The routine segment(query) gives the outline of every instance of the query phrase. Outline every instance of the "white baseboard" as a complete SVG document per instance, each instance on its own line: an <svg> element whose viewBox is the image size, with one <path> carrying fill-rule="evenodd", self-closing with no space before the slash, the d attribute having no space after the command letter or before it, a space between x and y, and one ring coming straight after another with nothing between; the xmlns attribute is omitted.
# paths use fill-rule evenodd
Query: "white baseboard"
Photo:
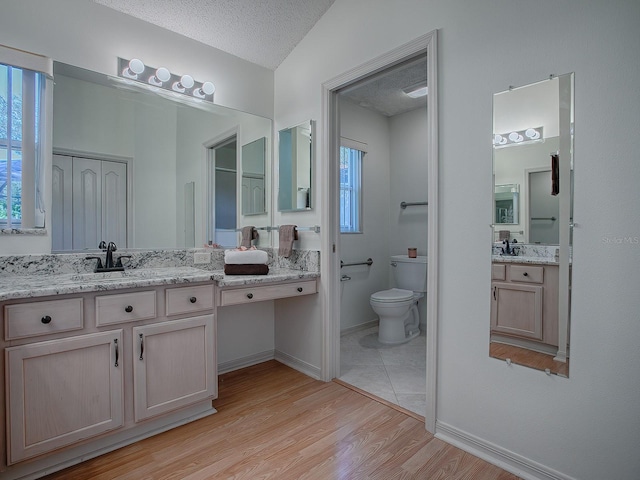
<svg viewBox="0 0 640 480"><path fill-rule="evenodd" d="M342 336L362 330L377 326L380 320L376 319L367 322L346 328L343 330L341 330L340 335Z"/></svg>
<svg viewBox="0 0 640 480"><path fill-rule="evenodd" d="M513 452L442 422L436 420L436 430L435 437L440 439L526 480L577 480L573 477L568 476Z"/></svg>
<svg viewBox="0 0 640 480"><path fill-rule="evenodd" d="M274 350L268 350L225 362L223 362L218 364L218 374L226 373L243 368L261 363L275 358L274 354Z"/></svg>
<svg viewBox="0 0 640 480"><path fill-rule="evenodd" d="M283 352L276 350L275 353L275 359L280 362L313 378L320 380L321 378L321 372L320 368L314 366L297 358Z"/></svg>

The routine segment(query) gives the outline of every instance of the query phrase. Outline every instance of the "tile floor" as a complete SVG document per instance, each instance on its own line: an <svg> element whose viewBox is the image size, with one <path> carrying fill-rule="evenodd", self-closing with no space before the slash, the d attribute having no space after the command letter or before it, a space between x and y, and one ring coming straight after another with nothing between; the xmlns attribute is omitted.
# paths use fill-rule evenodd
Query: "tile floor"
<svg viewBox="0 0 640 480"><path fill-rule="evenodd" d="M423 334L405 344L394 346L384 346L377 342L377 326L341 336L341 375L339 379L350 384L418 414L424 416L426 405L426 338Z"/></svg>

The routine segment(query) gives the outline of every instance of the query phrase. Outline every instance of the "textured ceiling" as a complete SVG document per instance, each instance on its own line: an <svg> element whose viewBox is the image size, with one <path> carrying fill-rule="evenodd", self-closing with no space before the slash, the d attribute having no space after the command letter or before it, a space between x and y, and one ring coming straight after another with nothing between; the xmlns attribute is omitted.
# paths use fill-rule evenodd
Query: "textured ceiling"
<svg viewBox="0 0 640 480"><path fill-rule="evenodd" d="M383 115L390 117L427 105L427 96L412 99L401 90L427 81L427 73L426 54L393 67L346 88L340 92L343 97L360 106L377 112Z"/></svg>
<svg viewBox="0 0 640 480"><path fill-rule="evenodd" d="M336 0L92 0L95 2L193 39L274 71Z"/></svg>

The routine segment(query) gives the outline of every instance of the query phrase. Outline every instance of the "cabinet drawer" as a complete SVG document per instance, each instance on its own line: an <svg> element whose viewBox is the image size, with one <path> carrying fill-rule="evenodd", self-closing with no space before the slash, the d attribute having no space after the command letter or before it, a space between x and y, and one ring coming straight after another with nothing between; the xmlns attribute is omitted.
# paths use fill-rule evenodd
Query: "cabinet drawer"
<svg viewBox="0 0 640 480"><path fill-rule="evenodd" d="M544 277L543 273L545 268L540 266L516 265L510 265L510 280L514 282L543 283Z"/></svg>
<svg viewBox="0 0 640 480"><path fill-rule="evenodd" d="M96 325L101 326L152 318L156 317L156 291L144 291L131 293L99 296L96 297Z"/></svg>
<svg viewBox="0 0 640 480"><path fill-rule="evenodd" d="M71 299L47 301L10 305L4 306L5 330L5 339L10 340L20 338L43 335L79 329L83 329L83 298L72 298Z"/></svg>
<svg viewBox="0 0 640 480"><path fill-rule="evenodd" d="M166 315L172 315L209 310L213 309L213 285L205 285L199 286L185 287L166 289Z"/></svg>
<svg viewBox="0 0 640 480"><path fill-rule="evenodd" d="M226 290L221 290L220 301L220 306L222 306L254 302L312 294L317 292L317 284L316 280L309 280L292 283L269 285L255 286Z"/></svg>
<svg viewBox="0 0 640 480"><path fill-rule="evenodd" d="M502 264L503 265L497 264L492 264L492 280L506 280L506 265Z"/></svg>

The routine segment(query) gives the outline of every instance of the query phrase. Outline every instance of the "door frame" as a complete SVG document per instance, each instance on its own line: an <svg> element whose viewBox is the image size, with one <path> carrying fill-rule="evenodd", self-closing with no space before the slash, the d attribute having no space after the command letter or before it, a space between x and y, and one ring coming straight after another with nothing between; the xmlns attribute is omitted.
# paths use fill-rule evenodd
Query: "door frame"
<svg viewBox="0 0 640 480"><path fill-rule="evenodd" d="M323 191L328 192L322 198L322 252L327 252L322 259L324 283L326 287L323 305L323 347L322 374L323 380L328 381L338 376L340 368L340 276L339 185L338 181L340 129L338 102L338 90L348 85L423 53L427 55L427 75L429 90L427 114L428 212L428 229L427 310L426 353L427 359L425 428L435 434L436 414L438 311L438 214L439 210L438 173L438 116L437 29L322 83L322 125L325 133L322 144L326 160L322 165Z"/></svg>
<svg viewBox="0 0 640 480"><path fill-rule="evenodd" d="M233 127L203 142L203 152L201 174L201 178L205 179L204 189L202 188L201 196L204 207L201 213L202 222L205 245L209 240L214 241L215 237L215 194L211 195L210 186L215 184L215 149L235 138L236 146L236 169L237 173L240 160L240 154L238 146L240 141L240 125L234 125ZM236 197L236 219L239 219L239 209ZM241 187L236 174L236 193ZM236 231L238 227L236 220ZM198 241L196 238L196 245Z"/></svg>

